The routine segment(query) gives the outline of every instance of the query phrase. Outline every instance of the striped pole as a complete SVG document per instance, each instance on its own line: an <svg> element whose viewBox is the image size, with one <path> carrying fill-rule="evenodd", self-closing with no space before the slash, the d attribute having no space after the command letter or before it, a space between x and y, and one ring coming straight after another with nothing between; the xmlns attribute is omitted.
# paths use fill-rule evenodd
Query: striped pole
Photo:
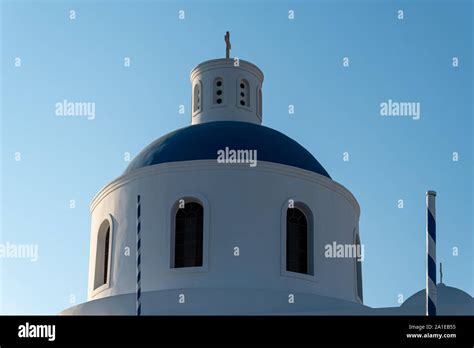
<svg viewBox="0 0 474 348"><path fill-rule="evenodd" d="M136 210L137 214L136 219L136 261L137 261L136 266L136 277L137 275L136 282L136 315L139 316L141 315L141 212L140 195L137 195L137 203Z"/></svg>
<svg viewBox="0 0 474 348"><path fill-rule="evenodd" d="M436 192L432 191L428 191L426 194L427 218L426 241L427 262L426 269L426 316L436 316L437 297L436 278L436 219L435 202Z"/></svg>

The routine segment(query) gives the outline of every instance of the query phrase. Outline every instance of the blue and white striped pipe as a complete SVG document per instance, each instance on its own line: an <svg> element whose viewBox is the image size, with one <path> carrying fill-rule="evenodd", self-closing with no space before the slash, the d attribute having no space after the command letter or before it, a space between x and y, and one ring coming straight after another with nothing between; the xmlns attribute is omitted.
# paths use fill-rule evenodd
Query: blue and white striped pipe
<svg viewBox="0 0 474 348"><path fill-rule="evenodd" d="M435 202L436 192L432 191L428 191L426 194L427 218L426 241L427 262L426 269L426 316L436 316L437 297L436 276L436 217Z"/></svg>
<svg viewBox="0 0 474 348"><path fill-rule="evenodd" d="M136 315L139 316L141 315L141 210L140 195L137 195L136 218L136 277L137 275L136 282Z"/></svg>

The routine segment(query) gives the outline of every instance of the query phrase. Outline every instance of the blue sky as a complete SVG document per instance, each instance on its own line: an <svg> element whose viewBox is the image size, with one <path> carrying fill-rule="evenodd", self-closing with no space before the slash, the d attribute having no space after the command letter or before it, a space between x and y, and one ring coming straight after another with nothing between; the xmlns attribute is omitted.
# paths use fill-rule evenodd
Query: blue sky
<svg viewBox="0 0 474 348"><path fill-rule="evenodd" d="M473 171L472 2L466 1L252 1L123 1L114 3L103 1L1 1L1 188L1 243L38 244L39 260L0 258L0 314L54 314L71 305L71 294L76 304L86 300L90 229L89 202L100 188L123 172L129 162L124 161L125 151L133 156L159 136L190 123L191 86L188 78L190 70L201 61L225 56L224 31L231 31L232 55L255 63L265 72L263 116L265 125L285 133L307 148L337 181L353 192L361 207L360 231L365 250L363 269L365 303L370 306L396 306L399 294L406 298L425 286L425 191L437 190L438 261L443 262L445 283L473 294ZM55 116L55 104L63 100L95 102L96 119ZM380 116L380 103L390 100L421 103L421 119ZM342 57L349 57L350 67L342 67ZM69 20L69 10L76 10L76 20ZM288 10L295 10L295 20L288 20ZM124 67L124 57L131 57L131 67ZM459 67L452 67L452 57L459 57ZM184 116L177 111L182 103L187 108ZM399 9L404 10L404 20L396 19ZM178 10L185 10L185 20L178 19ZM289 104L295 105L295 114L288 115ZM397 208L399 198L404 200L404 209ZM459 161L452 161L453 152L459 153ZM15 58L21 58L21 67L15 67ZM343 152L348 152L350 161L343 161ZM17 152L21 152L21 161L14 160ZM70 200L75 200L75 209L69 207ZM458 247L458 256L453 255L453 247Z"/></svg>

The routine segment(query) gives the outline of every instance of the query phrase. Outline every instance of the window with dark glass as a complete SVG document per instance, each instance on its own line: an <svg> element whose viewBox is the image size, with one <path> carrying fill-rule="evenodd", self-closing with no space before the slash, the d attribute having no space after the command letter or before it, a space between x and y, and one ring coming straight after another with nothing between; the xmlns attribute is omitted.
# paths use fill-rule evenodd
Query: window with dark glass
<svg viewBox="0 0 474 348"><path fill-rule="evenodd" d="M257 114L261 119L262 115L262 93L261 88L258 88L257 97Z"/></svg>
<svg viewBox="0 0 474 348"><path fill-rule="evenodd" d="M104 254L103 273L103 282L104 284L107 283L108 273L108 268L109 252L110 232L110 225L107 229L105 237Z"/></svg>
<svg viewBox="0 0 474 348"><path fill-rule="evenodd" d="M95 289L107 283L108 283L109 272L110 252L110 242L111 234L109 221L105 220L101 225L98 232L97 237L96 261L95 266L94 285L94 289Z"/></svg>
<svg viewBox="0 0 474 348"><path fill-rule="evenodd" d="M174 267L178 268L183 267L198 267L203 265L203 209L202 205L196 202L185 203L184 208L179 208L176 213L175 222L175 226Z"/></svg>
<svg viewBox="0 0 474 348"><path fill-rule="evenodd" d="M357 258L356 259L356 265L357 285L357 294L361 301L363 300L363 296L362 279L362 269L360 257L359 257ZM360 238L358 234L356 234L356 250L360 250Z"/></svg>
<svg viewBox="0 0 474 348"><path fill-rule="evenodd" d="M202 98L201 93L201 83L199 80L198 83L195 84L193 94L193 113L199 113L201 110L201 102Z"/></svg>
<svg viewBox="0 0 474 348"><path fill-rule="evenodd" d="M289 208L287 211L287 225L286 258L286 267L288 271L299 273L308 274L308 223L305 215L299 208Z"/></svg>

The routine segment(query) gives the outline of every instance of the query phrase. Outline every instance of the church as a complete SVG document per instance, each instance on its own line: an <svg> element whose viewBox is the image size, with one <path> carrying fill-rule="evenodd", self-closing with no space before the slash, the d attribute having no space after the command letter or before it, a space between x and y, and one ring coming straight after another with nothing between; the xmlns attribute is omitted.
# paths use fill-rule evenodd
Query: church
<svg viewBox="0 0 474 348"><path fill-rule="evenodd" d="M325 245L349 245L360 251L361 241L359 226L360 207L354 195L340 183L336 182L312 154L295 141L279 131L263 126L263 73L254 63L230 57L230 43L228 33L226 58L213 59L200 63L190 73L192 100L190 125L162 136L142 150L133 160L123 174L102 188L92 200L88 289L88 301L62 311L63 315L324 315L391 315L424 315L425 298L423 290L409 298L401 307L374 309L363 304L362 260L360 255L333 258L325 256ZM439 314L473 314L473 298L464 292L440 283L438 287ZM247 155L238 161L227 158L230 150Z"/></svg>

